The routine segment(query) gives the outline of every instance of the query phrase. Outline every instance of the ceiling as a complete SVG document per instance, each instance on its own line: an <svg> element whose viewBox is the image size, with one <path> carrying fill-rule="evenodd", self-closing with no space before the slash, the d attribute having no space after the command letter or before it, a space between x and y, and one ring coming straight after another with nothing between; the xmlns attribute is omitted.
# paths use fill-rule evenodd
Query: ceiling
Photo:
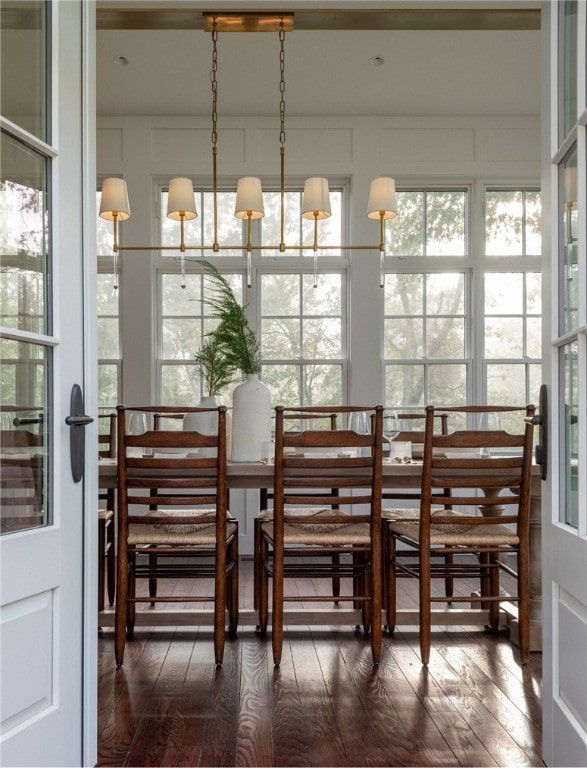
<svg viewBox="0 0 587 768"><path fill-rule="evenodd" d="M353 3L324 3L294 2L294 31L285 34L285 90L286 116L380 115L387 116L431 115L536 116L540 111L540 51L539 4L534 2L419 3L365 2L360 13L348 7ZM212 49L211 33L203 31L203 3L102 0L97 7L97 115L208 115L211 108L210 74ZM253 116L279 114L279 42L277 33L230 32L218 34L218 115ZM254 6L268 11L269 4L259 0ZM215 11L228 7L227 3L215 1ZM232 7L251 7L251 3L233 2Z"/></svg>

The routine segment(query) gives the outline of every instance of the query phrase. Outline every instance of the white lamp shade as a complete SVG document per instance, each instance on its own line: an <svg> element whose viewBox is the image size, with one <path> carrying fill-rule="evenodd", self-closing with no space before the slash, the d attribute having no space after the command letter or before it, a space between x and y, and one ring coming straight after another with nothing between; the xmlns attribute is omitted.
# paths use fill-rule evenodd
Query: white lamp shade
<svg viewBox="0 0 587 768"><path fill-rule="evenodd" d="M235 216L240 219L258 219L264 217L264 210L261 180L255 177L243 177L238 180L236 197Z"/></svg>
<svg viewBox="0 0 587 768"><path fill-rule="evenodd" d="M197 218L197 212L192 180L184 177L178 177L170 180L169 184L167 214L168 218L177 221L181 220L182 216L186 220L191 220Z"/></svg>
<svg viewBox="0 0 587 768"><path fill-rule="evenodd" d="M302 218L311 219L325 219L331 217L331 212L328 179L320 177L312 177L305 180L302 204Z"/></svg>
<svg viewBox="0 0 587 768"><path fill-rule="evenodd" d="M371 183L368 203L367 214L369 218L377 219L382 218L387 219L394 218L397 214L396 192L394 179L390 177L376 177Z"/></svg>
<svg viewBox="0 0 587 768"><path fill-rule="evenodd" d="M110 177L103 180L99 216L106 220L114 220L115 218L120 221L128 220L130 217L130 210L129 201L126 183L122 178Z"/></svg>

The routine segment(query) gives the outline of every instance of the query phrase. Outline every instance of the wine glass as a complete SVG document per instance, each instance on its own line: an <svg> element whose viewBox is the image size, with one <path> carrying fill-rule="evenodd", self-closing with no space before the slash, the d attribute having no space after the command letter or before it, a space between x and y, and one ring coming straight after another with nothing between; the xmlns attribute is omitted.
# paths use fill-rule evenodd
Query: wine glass
<svg viewBox="0 0 587 768"><path fill-rule="evenodd" d="M385 412L383 418L383 451L384 459L388 462L391 458L391 443L398 435L400 431L398 418L396 412Z"/></svg>
<svg viewBox="0 0 587 768"><path fill-rule="evenodd" d="M136 436L145 434L147 431L147 417L145 413L139 412L132 412L129 417L127 432L130 435L134 435ZM143 449L144 455L149 455L152 453L152 449Z"/></svg>
<svg viewBox="0 0 587 768"><path fill-rule="evenodd" d="M349 414L348 423L348 429L357 433L358 434L369 434L370 432L369 416L367 412L363 411L354 411Z"/></svg>

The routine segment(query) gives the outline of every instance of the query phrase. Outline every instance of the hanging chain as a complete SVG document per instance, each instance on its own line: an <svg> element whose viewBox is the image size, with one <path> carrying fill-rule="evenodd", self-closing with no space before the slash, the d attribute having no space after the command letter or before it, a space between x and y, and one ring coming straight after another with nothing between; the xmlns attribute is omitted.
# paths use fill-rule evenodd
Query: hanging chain
<svg viewBox="0 0 587 768"><path fill-rule="evenodd" d="M212 129L211 138L213 147L216 148L217 144L217 80L218 62L217 43L218 39L217 24L216 18L214 17L212 29L212 41L213 45L212 60L212 65L210 73L212 96Z"/></svg>
<svg viewBox="0 0 587 768"><path fill-rule="evenodd" d="M212 65L210 73L212 96L212 129L211 133L212 149L213 171L213 251L217 253L219 249L218 238L218 196L217 173L217 142L218 138L217 127L217 81L218 61L217 40L218 42L217 20L214 16L212 30L212 41L213 45L212 60Z"/></svg>
<svg viewBox="0 0 587 768"><path fill-rule="evenodd" d="M282 17L280 24L279 38L280 46L280 81L279 85L280 95L280 135L279 139L281 147L285 145L285 81L284 77L285 69L285 60L284 43L285 37L284 20Z"/></svg>

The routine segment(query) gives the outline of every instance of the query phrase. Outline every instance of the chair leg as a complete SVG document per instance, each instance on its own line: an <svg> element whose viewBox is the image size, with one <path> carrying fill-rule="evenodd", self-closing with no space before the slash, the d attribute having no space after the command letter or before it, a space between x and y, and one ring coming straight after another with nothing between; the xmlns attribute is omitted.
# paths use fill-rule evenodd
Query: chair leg
<svg viewBox="0 0 587 768"><path fill-rule="evenodd" d="M361 555L361 590L360 594L364 597L369 595L372 599L372 585L371 574L374 570L367 562L367 555ZM361 604L362 620L364 633L368 635L371 630L372 622L372 609L371 600L362 600Z"/></svg>
<svg viewBox="0 0 587 768"><path fill-rule="evenodd" d="M387 628L390 633L394 632L396 624L397 600L396 589L397 591L396 552L396 542L395 537L388 533L385 537L388 539L387 552L387 563L382 567L387 576L386 593L386 602Z"/></svg>
<svg viewBox="0 0 587 768"><path fill-rule="evenodd" d="M149 588L149 595L151 598L156 598L157 594L157 577L150 577L148 582ZM153 573L156 571L157 565L157 554L149 554L149 571ZM151 606L155 605L154 599L151 602Z"/></svg>
<svg viewBox="0 0 587 768"><path fill-rule="evenodd" d="M226 599L227 593L226 589L227 579L226 571L227 565L227 550L226 546L217 546L216 550L215 579L214 622L214 645L215 661L217 668L222 665L224 652L225 638L226 610Z"/></svg>
<svg viewBox="0 0 587 768"><path fill-rule="evenodd" d="M500 590L500 571L498 557L494 554L492 554L489 559L490 571L489 577L490 585L490 595L493 597L498 597ZM499 614L500 604L498 601L492 600L489 607L490 623L490 627L493 632L497 632L499 628Z"/></svg>
<svg viewBox="0 0 587 768"><path fill-rule="evenodd" d="M333 597L335 598L334 602L337 606L339 603L339 601L335 599L340 596L340 576L334 575L332 578L332 589ZM333 571L338 571L340 564L340 553L336 553L332 555L332 563Z"/></svg>
<svg viewBox="0 0 587 768"><path fill-rule="evenodd" d="M381 657L382 639L382 584L381 563L377 562L380 556L381 549L379 546L379 550L372 558L372 566L369 570L370 580L370 591L371 599L369 603L370 607L371 621L371 647L373 664L378 665Z"/></svg>
<svg viewBox="0 0 587 768"><path fill-rule="evenodd" d="M452 576L447 576L445 579L445 597L452 597L454 593L454 580ZM454 562L452 553L447 553L444 557L445 568L447 572L452 568Z"/></svg>
<svg viewBox="0 0 587 768"><path fill-rule="evenodd" d="M259 538L259 605L258 609L259 615L259 628L261 633L265 634L267 629L268 619L268 598L269 574L266 565L269 553L268 543L260 531Z"/></svg>
<svg viewBox="0 0 587 768"><path fill-rule="evenodd" d="M422 665L428 666L429 661L431 638L431 573L430 554L429 550L420 548L420 555L419 607L420 625L420 646Z"/></svg>
<svg viewBox="0 0 587 768"><path fill-rule="evenodd" d="M238 626L239 608L239 567L238 544L238 536L235 534L229 546L229 552L228 556L232 563L232 567L229 574L228 581L228 596L229 618L229 630L232 636L236 636Z"/></svg>
<svg viewBox="0 0 587 768"><path fill-rule="evenodd" d="M106 536L106 522L103 518L99 518L98 523L98 612L102 611L104 607L105 575L105 558Z"/></svg>
<svg viewBox="0 0 587 768"><path fill-rule="evenodd" d="M273 580L272 615L272 644L274 663L275 666L279 666L281 661L283 641L283 606L284 584L284 553L282 548L276 547L274 541L273 552Z"/></svg>
<svg viewBox="0 0 587 768"><path fill-rule="evenodd" d="M136 613L136 604L133 599L136 595L136 577L135 573L136 555L133 554L128 557L128 572L127 593L128 597L126 609L126 617L127 639L131 640L134 636L134 629Z"/></svg>
<svg viewBox="0 0 587 768"><path fill-rule="evenodd" d="M253 575L254 579L253 584L253 609L259 611L259 598L261 586L262 571L263 565L261 561L261 531L261 520L257 517L255 517L253 525L254 540L253 547L254 552L253 557Z"/></svg>
<svg viewBox="0 0 587 768"><path fill-rule="evenodd" d="M115 537L115 523L112 519L106 530L106 544L107 548L106 561L106 581L109 606L111 607L114 603L115 597L116 575L116 560Z"/></svg>
<svg viewBox="0 0 587 768"><path fill-rule="evenodd" d="M518 638L521 662L522 664L526 664L529 660L530 650L530 598L529 567L528 552L518 549L518 581L517 585L519 601L518 602Z"/></svg>
<svg viewBox="0 0 587 768"><path fill-rule="evenodd" d="M123 664L126 638L126 624L128 577L128 566L126 549L122 546L119 550L117 564L117 585L115 605L115 657L117 666L119 667Z"/></svg>

